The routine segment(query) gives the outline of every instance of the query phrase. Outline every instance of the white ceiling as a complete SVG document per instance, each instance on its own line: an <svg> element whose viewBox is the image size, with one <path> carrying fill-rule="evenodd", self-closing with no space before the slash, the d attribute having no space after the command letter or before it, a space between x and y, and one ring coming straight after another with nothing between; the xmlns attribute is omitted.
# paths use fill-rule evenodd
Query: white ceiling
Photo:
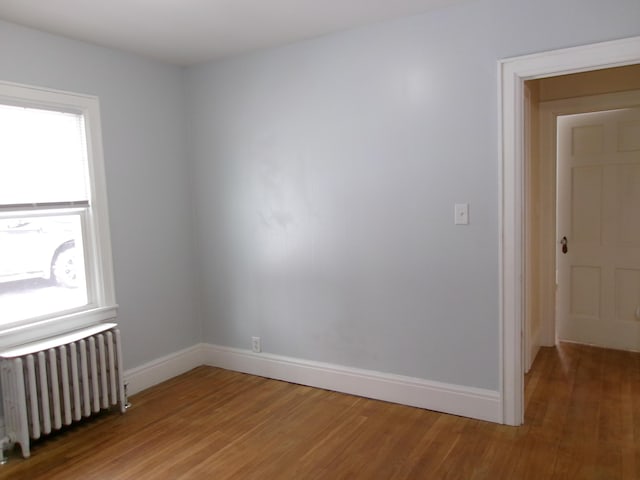
<svg viewBox="0 0 640 480"><path fill-rule="evenodd" d="M466 0L0 0L0 18L12 22L77 39L133 52L181 65L189 65L256 49L279 45L336 31L404 16L411 15L461 2Z"/></svg>

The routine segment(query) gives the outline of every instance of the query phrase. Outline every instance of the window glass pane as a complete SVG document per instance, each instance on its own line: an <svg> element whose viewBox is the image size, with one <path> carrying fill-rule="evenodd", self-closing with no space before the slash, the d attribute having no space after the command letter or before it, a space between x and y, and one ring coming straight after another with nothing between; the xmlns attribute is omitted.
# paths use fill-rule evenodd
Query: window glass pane
<svg viewBox="0 0 640 480"><path fill-rule="evenodd" d="M87 154L83 116L78 114L6 105L0 105L0 205L89 200Z"/></svg>
<svg viewBox="0 0 640 480"><path fill-rule="evenodd" d="M68 310L87 305L88 301L83 249L81 212L74 214L49 216L9 217L0 217L0 325Z"/></svg>

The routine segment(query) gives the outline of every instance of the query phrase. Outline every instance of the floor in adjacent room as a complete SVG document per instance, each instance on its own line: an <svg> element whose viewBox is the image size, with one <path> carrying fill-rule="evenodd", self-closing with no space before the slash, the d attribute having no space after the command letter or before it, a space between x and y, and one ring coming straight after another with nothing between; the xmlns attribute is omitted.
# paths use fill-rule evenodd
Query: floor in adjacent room
<svg viewBox="0 0 640 480"><path fill-rule="evenodd" d="M526 425L515 428L241 374L210 367L200 367L130 398L133 405L124 415L112 412L33 444L31 458L23 461L17 448L11 453L9 463L0 467L0 479L228 479L436 479L447 478L474 479L640 479L640 354L563 343L557 348L542 348L526 381Z"/></svg>

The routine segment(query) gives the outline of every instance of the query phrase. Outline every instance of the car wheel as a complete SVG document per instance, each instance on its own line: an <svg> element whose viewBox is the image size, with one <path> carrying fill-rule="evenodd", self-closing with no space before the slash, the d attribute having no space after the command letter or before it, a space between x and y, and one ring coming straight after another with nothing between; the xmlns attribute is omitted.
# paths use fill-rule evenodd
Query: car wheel
<svg viewBox="0 0 640 480"><path fill-rule="evenodd" d="M56 284L69 288L74 288L78 287L77 262L77 250L75 246L71 245L58 251L52 263L52 278Z"/></svg>

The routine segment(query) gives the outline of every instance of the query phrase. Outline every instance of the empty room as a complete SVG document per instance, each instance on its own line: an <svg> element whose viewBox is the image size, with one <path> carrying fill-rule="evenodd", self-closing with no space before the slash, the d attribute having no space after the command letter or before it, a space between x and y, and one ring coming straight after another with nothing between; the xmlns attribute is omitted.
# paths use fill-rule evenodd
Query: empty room
<svg viewBox="0 0 640 480"><path fill-rule="evenodd" d="M640 2L636 0L260 0L160 1L0 0L0 415L1 479L205 479L209 478L358 479L640 478Z"/></svg>

